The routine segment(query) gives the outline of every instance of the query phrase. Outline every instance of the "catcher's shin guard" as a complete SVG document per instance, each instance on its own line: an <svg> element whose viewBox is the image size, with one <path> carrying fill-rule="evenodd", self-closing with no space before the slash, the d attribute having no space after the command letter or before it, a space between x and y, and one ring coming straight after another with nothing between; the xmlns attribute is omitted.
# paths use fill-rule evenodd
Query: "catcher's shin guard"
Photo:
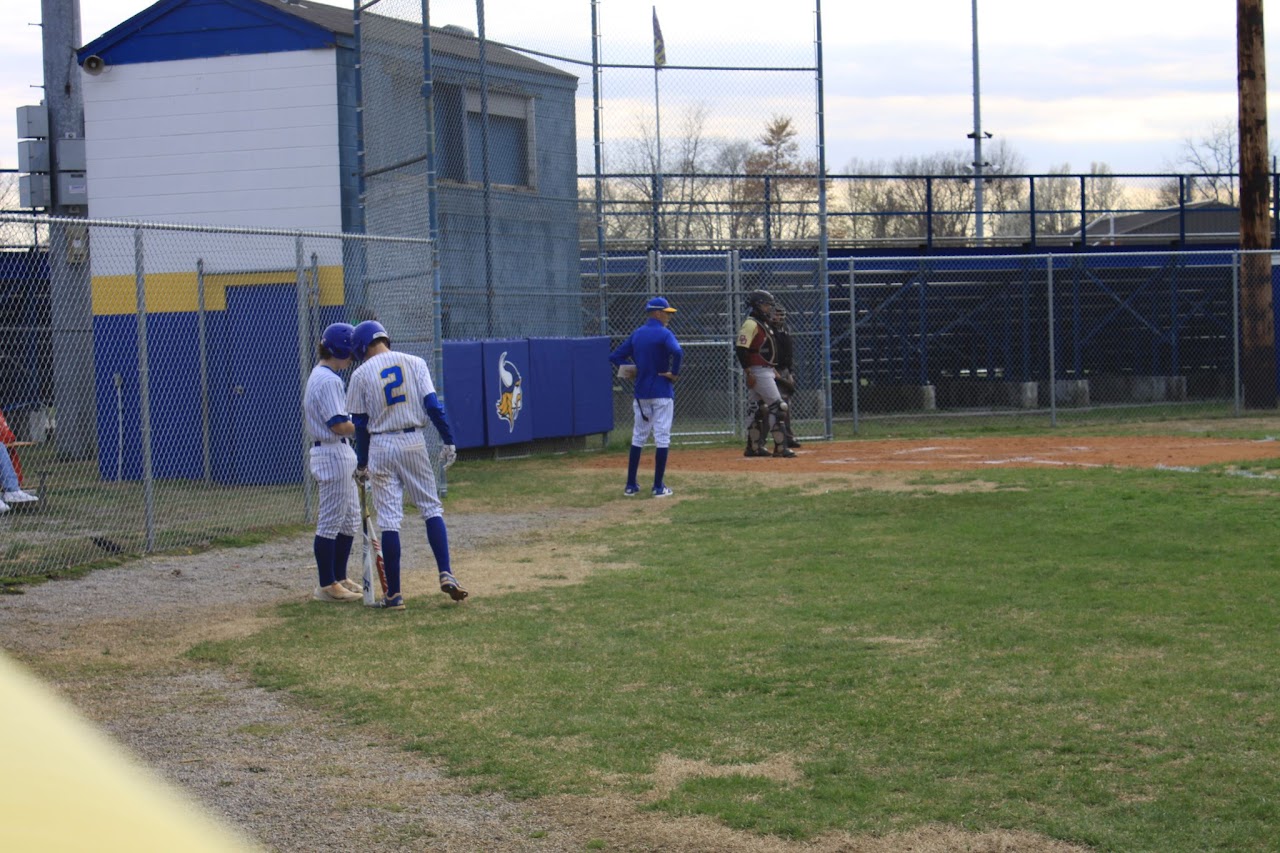
<svg viewBox="0 0 1280 853"><path fill-rule="evenodd" d="M765 406L761 405L760 401L752 401L748 411L747 448L756 452L752 455L767 455L765 449L766 437L768 430L769 413Z"/></svg>
<svg viewBox="0 0 1280 853"><path fill-rule="evenodd" d="M774 441L775 447L786 447L787 441L787 432L784 426L784 422L788 415L786 403L780 401L769 405L768 410L768 415L770 431ZM763 450L763 441L760 446Z"/></svg>

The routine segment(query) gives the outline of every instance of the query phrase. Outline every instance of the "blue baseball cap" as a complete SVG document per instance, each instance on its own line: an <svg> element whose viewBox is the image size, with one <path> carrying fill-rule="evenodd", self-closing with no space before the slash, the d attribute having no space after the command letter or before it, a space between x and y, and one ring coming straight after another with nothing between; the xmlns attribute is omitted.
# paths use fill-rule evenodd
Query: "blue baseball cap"
<svg viewBox="0 0 1280 853"><path fill-rule="evenodd" d="M666 299L662 297L653 297L647 304L645 308L645 312L660 311L671 313L675 313L677 309L671 307Z"/></svg>

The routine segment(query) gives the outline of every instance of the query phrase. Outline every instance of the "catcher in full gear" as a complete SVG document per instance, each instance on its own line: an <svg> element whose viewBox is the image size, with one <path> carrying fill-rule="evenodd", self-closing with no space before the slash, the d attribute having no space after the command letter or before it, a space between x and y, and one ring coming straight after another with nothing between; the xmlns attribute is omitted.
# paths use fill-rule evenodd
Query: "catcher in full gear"
<svg viewBox="0 0 1280 853"><path fill-rule="evenodd" d="M796 389L794 371L794 346L791 333L786 324L786 311L783 305L775 304L771 324L775 346L775 358L776 382L784 404L781 419L781 424L786 440L786 447L791 448L801 447L792 430L792 398Z"/></svg>
<svg viewBox="0 0 1280 853"><path fill-rule="evenodd" d="M770 324L775 300L767 290L753 290L746 298L751 311L737 333L735 352L744 371L749 400L746 448L743 455L749 457L765 457L770 456L792 458L796 455L788 446L781 422L786 405L777 386L775 364L776 345ZM774 437L774 448L772 454L766 449L766 437L769 433Z"/></svg>

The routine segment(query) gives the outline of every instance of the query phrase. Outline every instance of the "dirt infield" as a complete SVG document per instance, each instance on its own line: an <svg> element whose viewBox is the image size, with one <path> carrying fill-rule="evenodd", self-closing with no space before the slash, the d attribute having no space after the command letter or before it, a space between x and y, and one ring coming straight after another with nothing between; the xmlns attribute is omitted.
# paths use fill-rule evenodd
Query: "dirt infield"
<svg viewBox="0 0 1280 853"><path fill-rule="evenodd" d="M672 451L672 472L765 472L775 474L830 474L893 471L962 470L1004 467L1099 467L1180 468L1267 459L1280 456L1280 442L1273 440L1226 439L1174 436L1023 436L905 440L877 440L805 443L794 459L744 457L739 449L708 449L677 447ZM590 468L619 467L618 459L598 458L583 463Z"/></svg>

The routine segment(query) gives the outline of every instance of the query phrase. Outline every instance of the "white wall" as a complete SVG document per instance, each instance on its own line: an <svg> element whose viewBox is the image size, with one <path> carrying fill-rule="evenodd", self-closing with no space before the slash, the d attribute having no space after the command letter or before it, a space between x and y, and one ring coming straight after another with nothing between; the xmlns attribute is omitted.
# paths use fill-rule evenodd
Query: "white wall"
<svg viewBox="0 0 1280 853"><path fill-rule="evenodd" d="M139 218L178 222L340 231L338 120L336 54L332 49L111 66L100 75L83 77L90 204L89 215L94 218Z"/></svg>
<svg viewBox="0 0 1280 853"><path fill-rule="evenodd" d="M312 50L111 66L97 76L83 74L89 207L91 218L341 232L337 70L334 50ZM133 269L126 252L91 253L93 275L119 274ZM216 264L220 268L261 269L277 261L243 256ZM167 242L174 245L212 242L190 234ZM151 271L172 266L150 252L146 264ZM101 233L93 235L97 244L105 242Z"/></svg>

